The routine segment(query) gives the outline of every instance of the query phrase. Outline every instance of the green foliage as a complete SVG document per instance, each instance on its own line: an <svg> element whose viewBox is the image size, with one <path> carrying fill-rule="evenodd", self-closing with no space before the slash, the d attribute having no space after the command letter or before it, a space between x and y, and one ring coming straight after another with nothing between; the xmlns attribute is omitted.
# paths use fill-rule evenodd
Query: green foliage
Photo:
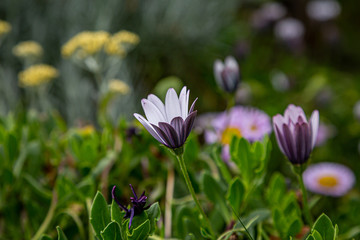
<svg viewBox="0 0 360 240"><path fill-rule="evenodd" d="M92 205L91 208L90 221L95 232L97 237L101 239L101 233L111 221L111 219L109 211L108 206L103 196L100 192L97 192Z"/></svg>
<svg viewBox="0 0 360 240"><path fill-rule="evenodd" d="M285 179L281 174L277 173L272 176L267 191L267 199L269 203L272 212L272 216L274 223L275 227L282 239L286 239L292 236L293 237L298 233L299 233L303 225L302 221L300 208L297 202L296 198L295 193L286 191Z"/></svg>
<svg viewBox="0 0 360 240"><path fill-rule="evenodd" d="M245 138L236 138L234 137L231 142L230 147L230 151L231 159L237 166L239 170L244 184L247 189L258 186L258 185L262 184L266 171L267 163L270 156L271 147L271 143L266 136L262 142L255 142L251 145Z"/></svg>
<svg viewBox="0 0 360 240"><path fill-rule="evenodd" d="M160 214L161 214L159 205L157 202L153 204L146 210L139 215L134 216L130 229L129 227L129 219L124 219L124 212L122 212L116 202L112 200L112 204L108 206L102 194L98 192L95 197L91 209L90 221L96 235L99 239L108 240L112 239L125 240L138 240L147 239L150 235L154 233L156 229L156 223L160 218Z"/></svg>
<svg viewBox="0 0 360 240"><path fill-rule="evenodd" d="M306 239L307 240L334 240L338 239L338 227L337 225L333 226L331 219L325 214L323 212L315 222L312 228L310 233Z"/></svg>

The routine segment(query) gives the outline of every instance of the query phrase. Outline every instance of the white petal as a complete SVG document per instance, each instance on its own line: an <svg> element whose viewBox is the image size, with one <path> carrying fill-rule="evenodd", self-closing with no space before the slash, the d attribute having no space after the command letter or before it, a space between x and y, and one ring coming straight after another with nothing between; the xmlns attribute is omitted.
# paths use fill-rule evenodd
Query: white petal
<svg viewBox="0 0 360 240"><path fill-rule="evenodd" d="M296 106L292 104L290 104L285 111L284 117L285 117L286 122L288 122L290 120L294 123L298 122L298 117L301 116L306 123L307 121L307 120L304 112L302 108L298 106Z"/></svg>
<svg viewBox="0 0 360 240"><path fill-rule="evenodd" d="M165 108L167 119L167 121L170 125L171 120L176 117L181 116L181 112L179 100L177 95L174 89L172 88L170 88L167 92L165 100Z"/></svg>
<svg viewBox="0 0 360 240"><path fill-rule="evenodd" d="M167 121L166 116L165 107L163 103L158 97L153 94L149 94L147 99L153 103L159 110L162 114L165 120Z"/></svg>
<svg viewBox="0 0 360 240"><path fill-rule="evenodd" d="M147 120L142 116L140 114L134 113L134 117L139 120L139 121L153 137L160 142L160 143L165 144L165 143L161 137L159 136L155 130Z"/></svg>
<svg viewBox="0 0 360 240"><path fill-rule="evenodd" d="M221 73L224 69L225 67L223 63L219 60L216 60L214 63L214 73L215 79L218 85L222 87L224 87L223 84L222 80Z"/></svg>
<svg viewBox="0 0 360 240"><path fill-rule="evenodd" d="M186 86L184 86L181 91L179 96L179 100L181 109L181 116L183 119L184 121L186 118L188 113L187 108L186 102L187 90Z"/></svg>
<svg viewBox="0 0 360 240"><path fill-rule="evenodd" d="M310 119L312 134L312 147L314 147L314 145L315 145L318 133L319 123L319 114L318 110L314 110L312 114Z"/></svg>
<svg viewBox="0 0 360 240"><path fill-rule="evenodd" d="M237 62L234 57L230 56L228 56L225 60L225 67L228 68L235 69L233 70L239 71L239 67Z"/></svg>
<svg viewBox="0 0 360 240"><path fill-rule="evenodd" d="M142 106L148 121L153 124L158 126L158 123L161 122L166 122L166 120L160 110L155 106L156 105L147 99L142 99L141 104L142 102Z"/></svg>

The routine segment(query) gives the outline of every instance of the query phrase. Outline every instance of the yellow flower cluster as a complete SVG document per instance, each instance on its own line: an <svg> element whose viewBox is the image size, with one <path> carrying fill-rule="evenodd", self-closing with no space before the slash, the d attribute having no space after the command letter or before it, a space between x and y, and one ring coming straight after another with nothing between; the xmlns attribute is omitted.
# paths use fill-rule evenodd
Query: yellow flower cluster
<svg viewBox="0 0 360 240"><path fill-rule="evenodd" d="M25 42L21 42L14 47L13 50L12 49L14 55L20 58L38 58L43 55L43 50L41 46L41 45L34 41L23 41Z"/></svg>
<svg viewBox="0 0 360 240"><path fill-rule="evenodd" d="M34 65L30 67L19 73L18 78L19 76L19 85L22 87L31 87L40 85L46 83L50 81L58 76L58 70L53 67L48 65L42 64L38 64L40 65Z"/></svg>
<svg viewBox="0 0 360 240"><path fill-rule="evenodd" d="M133 45L137 45L139 43L140 39L138 35L134 33L127 31L123 30L115 34L110 38L105 47L105 50L107 54L111 55L115 55L124 56L128 47Z"/></svg>
<svg viewBox="0 0 360 240"><path fill-rule="evenodd" d="M76 129L76 133L83 137L89 136L95 132L95 129L93 125L88 125L84 126L80 128Z"/></svg>
<svg viewBox="0 0 360 240"><path fill-rule="evenodd" d="M0 20L0 36L4 35L11 31L11 26L8 22Z"/></svg>
<svg viewBox="0 0 360 240"><path fill-rule="evenodd" d="M111 79L109 83L109 91L112 92L126 95L125 94L129 93L130 89L128 85L124 82L120 80L116 79Z"/></svg>
<svg viewBox="0 0 360 240"><path fill-rule="evenodd" d="M91 32L89 31L84 31L76 35L67 42L62 48L62 55L65 57L70 57L74 55L76 53L78 57L83 58L88 57L86 56L92 55L100 51L108 40L109 40L110 36L110 34L104 31Z"/></svg>

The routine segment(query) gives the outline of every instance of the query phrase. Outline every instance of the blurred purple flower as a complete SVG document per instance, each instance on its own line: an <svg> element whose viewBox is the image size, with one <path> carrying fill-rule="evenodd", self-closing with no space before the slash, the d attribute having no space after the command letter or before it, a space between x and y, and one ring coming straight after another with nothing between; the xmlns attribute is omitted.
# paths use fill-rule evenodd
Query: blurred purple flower
<svg viewBox="0 0 360 240"><path fill-rule="evenodd" d="M302 164L306 162L309 158L316 141L318 131L319 123L319 113L316 109L312 114L310 119L308 123L304 112L302 108L294 105L290 104L285 111L284 116L278 114L273 117L273 126L277 141L279 147L283 154L287 156L291 163L296 164Z"/></svg>
<svg viewBox="0 0 360 240"><path fill-rule="evenodd" d="M161 143L170 148L175 149L183 146L192 129L197 112L198 111L194 111L194 106L197 99L192 103L190 110L188 110L189 96L190 91L184 86L178 98L174 89L170 88L167 92L165 100L165 104L156 96L152 94L148 95L148 99L142 99L142 106L147 119L136 113L134 115L153 137Z"/></svg>
<svg viewBox="0 0 360 240"><path fill-rule="evenodd" d="M282 20L281 20L275 25L274 32L276 37L281 40L286 42L291 41L296 41L301 40L303 36L305 31L304 26L302 22L294 18L286 18Z"/></svg>
<svg viewBox="0 0 360 240"><path fill-rule="evenodd" d="M328 163L324 162L324 163L315 164L310 166L304 171L303 176L305 187L309 190L315 193L332 196L339 197L345 195L353 186L355 182L355 177L353 172L347 167L343 165L335 163Z"/></svg>
<svg viewBox="0 0 360 240"><path fill-rule="evenodd" d="M262 5L259 9L255 11L252 17L252 23L255 28L260 29L267 27L269 25L285 16L287 12L286 8L281 4L277 2L267 2Z"/></svg>
<svg viewBox="0 0 360 240"><path fill-rule="evenodd" d="M229 153L229 145L233 137L243 137L251 142L258 141L262 140L266 134L270 134L272 130L271 125L270 118L267 114L262 111L255 108L252 108L240 106L235 106L228 112L220 113L217 117L213 119L212 124L212 130L205 131L205 141L208 143L220 142L223 146L222 156L225 161L228 161L230 156Z"/></svg>
<svg viewBox="0 0 360 240"><path fill-rule="evenodd" d="M320 21L327 21L335 18L339 15L341 11L341 7L339 3L337 1L333 0L315 0L308 2L308 3L306 7L306 11L309 17L315 20Z"/></svg>
<svg viewBox="0 0 360 240"><path fill-rule="evenodd" d="M130 197L130 202L131 200L132 207L129 209L120 203L119 199L115 196L115 192L116 186L113 187L112 192L112 197L119 206L121 209L125 211L125 215L124 218L129 218L129 230L130 228L132 223L133 217L142 213L142 212L150 207L150 205L146 207L145 206L147 198L147 196L145 196L145 190L140 197L141 198L138 198L131 184L129 184L134 196L135 197Z"/></svg>
<svg viewBox="0 0 360 240"><path fill-rule="evenodd" d="M240 79L240 72L238 64L234 57L230 56L228 56L225 60L224 64L221 60L217 59L214 63L214 75L217 83L220 88L227 92L231 93L235 92L239 83Z"/></svg>
<svg viewBox="0 0 360 240"><path fill-rule="evenodd" d="M333 137L335 133L335 129L334 126L330 125L327 125L323 123L320 123L319 125L318 134L317 136L315 145L318 146L324 145L329 138Z"/></svg>

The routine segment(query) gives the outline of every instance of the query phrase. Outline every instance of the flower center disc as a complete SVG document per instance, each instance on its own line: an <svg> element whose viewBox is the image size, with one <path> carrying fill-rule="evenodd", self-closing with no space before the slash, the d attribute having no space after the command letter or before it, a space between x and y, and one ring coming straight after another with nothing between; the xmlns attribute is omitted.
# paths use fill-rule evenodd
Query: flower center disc
<svg viewBox="0 0 360 240"><path fill-rule="evenodd" d="M228 127L223 131L221 139L221 143L226 144L230 144L231 141L234 136L239 137L241 137L241 132L238 128L232 127Z"/></svg>
<svg viewBox="0 0 360 240"><path fill-rule="evenodd" d="M253 126L252 124L250 128L251 130L252 131L257 131L258 129L258 128L254 123Z"/></svg>
<svg viewBox="0 0 360 240"><path fill-rule="evenodd" d="M326 175L321 177L318 179L318 182L321 186L326 187L335 187L338 183L338 179L334 176L330 175Z"/></svg>

